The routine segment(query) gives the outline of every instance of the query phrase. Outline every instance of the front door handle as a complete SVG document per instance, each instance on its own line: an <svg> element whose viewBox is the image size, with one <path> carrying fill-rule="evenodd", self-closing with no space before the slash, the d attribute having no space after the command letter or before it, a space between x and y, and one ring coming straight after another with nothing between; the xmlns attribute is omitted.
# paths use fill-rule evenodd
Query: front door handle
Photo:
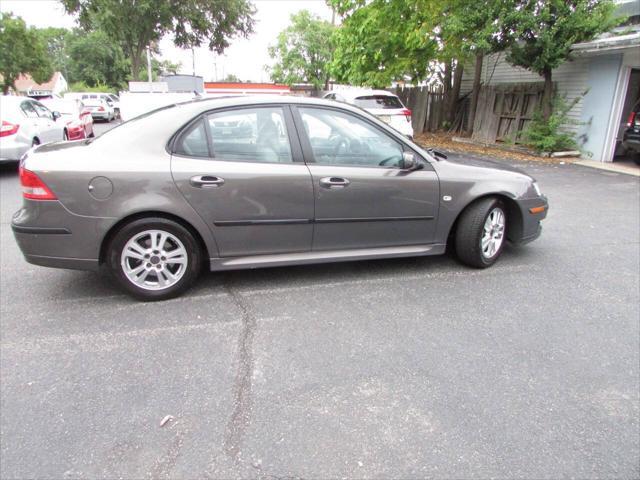
<svg viewBox="0 0 640 480"><path fill-rule="evenodd" d="M199 175L191 177L190 182L191 185L198 188L213 188L222 186L226 182L223 178L215 176L209 175Z"/></svg>
<svg viewBox="0 0 640 480"><path fill-rule="evenodd" d="M340 177L324 177L319 182L322 187L327 188L343 188L347 187L350 183L348 179Z"/></svg>

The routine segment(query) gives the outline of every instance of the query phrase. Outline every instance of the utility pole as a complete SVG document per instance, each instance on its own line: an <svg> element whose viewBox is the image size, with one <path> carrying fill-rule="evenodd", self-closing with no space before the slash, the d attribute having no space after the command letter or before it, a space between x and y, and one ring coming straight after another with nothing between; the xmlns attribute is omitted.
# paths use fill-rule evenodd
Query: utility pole
<svg viewBox="0 0 640 480"><path fill-rule="evenodd" d="M147 64L148 76L149 92L153 92L152 80L152 76L151 57L150 48L151 47L147 46Z"/></svg>
<svg viewBox="0 0 640 480"><path fill-rule="evenodd" d="M195 78L195 53L193 45L191 48L192 56L192 74Z"/></svg>

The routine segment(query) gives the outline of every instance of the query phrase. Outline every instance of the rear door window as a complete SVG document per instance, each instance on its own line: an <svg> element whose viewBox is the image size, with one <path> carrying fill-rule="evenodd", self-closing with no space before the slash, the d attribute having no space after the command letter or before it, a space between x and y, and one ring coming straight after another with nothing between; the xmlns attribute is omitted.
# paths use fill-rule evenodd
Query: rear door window
<svg viewBox="0 0 640 480"><path fill-rule="evenodd" d="M53 117L51 111L48 109L43 105L37 102L33 102L34 106L35 109L39 117L52 119Z"/></svg>
<svg viewBox="0 0 640 480"><path fill-rule="evenodd" d="M355 98L355 105L356 105L364 109L400 109L404 108L398 97L394 96L378 95L370 95L368 96L362 96Z"/></svg>
<svg viewBox="0 0 640 480"><path fill-rule="evenodd" d="M35 109L31 101L25 101L21 103L20 107L21 109L27 117L34 118L38 118L38 114Z"/></svg>
<svg viewBox="0 0 640 480"><path fill-rule="evenodd" d="M258 108L242 108L210 114L207 118L206 124L209 130L212 142L213 157L218 160L245 162L278 163L292 163L292 156L283 108L277 107L260 107Z"/></svg>

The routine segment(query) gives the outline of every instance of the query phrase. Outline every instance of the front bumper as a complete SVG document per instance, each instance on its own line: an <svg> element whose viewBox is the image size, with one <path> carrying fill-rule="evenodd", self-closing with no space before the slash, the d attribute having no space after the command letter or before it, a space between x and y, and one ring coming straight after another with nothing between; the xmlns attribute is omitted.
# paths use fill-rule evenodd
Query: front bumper
<svg viewBox="0 0 640 480"><path fill-rule="evenodd" d="M15 239L26 260L30 263L48 267L89 270L99 270L100 246L105 234L114 223L115 219L96 217L89 217L76 215L70 212L58 201L34 201L25 199L23 207L14 214L11 224Z"/></svg>
<svg viewBox="0 0 640 480"><path fill-rule="evenodd" d="M516 201L519 211L520 222L512 222L513 227L508 234L509 241L513 244L522 245L534 241L541 235L542 229L541 221L546 218L549 208L547 196L542 195L539 197Z"/></svg>

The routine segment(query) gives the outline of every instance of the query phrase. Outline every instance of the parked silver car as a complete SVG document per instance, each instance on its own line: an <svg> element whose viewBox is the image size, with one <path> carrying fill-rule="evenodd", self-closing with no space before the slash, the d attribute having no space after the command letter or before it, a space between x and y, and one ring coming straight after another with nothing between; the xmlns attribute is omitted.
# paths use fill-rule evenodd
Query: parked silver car
<svg viewBox="0 0 640 480"><path fill-rule="evenodd" d="M520 244L538 238L548 205L533 179L525 174L500 168L465 165L438 158L361 109L325 100L279 97L231 97L193 101L163 108L124 123L96 139L42 146L29 153L19 167L24 199L23 207L13 216L12 227L17 241L28 262L44 266L96 270L102 265L109 269L123 289L144 300L165 299L183 292L195 279L204 263L212 271L340 261L442 254L450 241L463 263L480 268L492 265L500 255L506 240Z"/></svg>
<svg viewBox="0 0 640 480"><path fill-rule="evenodd" d="M21 96L0 96L0 119L1 123L0 134L0 163L14 161L18 161L25 152L35 145L66 139L65 124L56 120L61 117L58 111L53 112L39 102L30 98Z"/></svg>

